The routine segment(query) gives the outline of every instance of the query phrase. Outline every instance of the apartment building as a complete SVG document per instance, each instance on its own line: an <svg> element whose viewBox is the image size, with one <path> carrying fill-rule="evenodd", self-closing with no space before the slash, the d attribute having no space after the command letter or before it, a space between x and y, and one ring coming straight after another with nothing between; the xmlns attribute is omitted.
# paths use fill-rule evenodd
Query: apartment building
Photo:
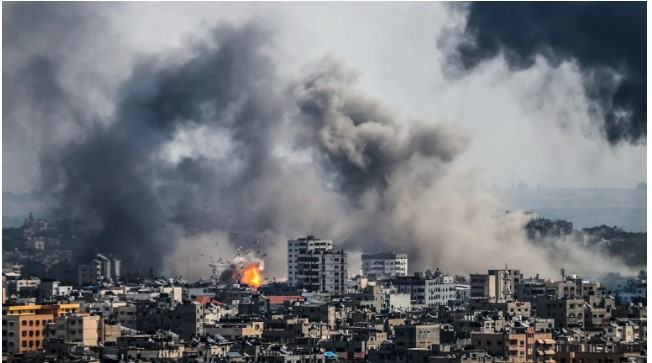
<svg viewBox="0 0 652 363"><path fill-rule="evenodd" d="M575 327L584 328L584 317L585 301L581 299L558 298L553 296L540 296L537 300L537 305L536 312L538 317L545 318L551 318L555 319L555 328L571 328Z"/></svg>
<svg viewBox="0 0 652 363"><path fill-rule="evenodd" d="M520 270L506 269L490 270L485 274L470 274L470 279L471 299L486 299L490 302L500 303L510 301L515 299L515 287L521 283L522 277Z"/></svg>
<svg viewBox="0 0 652 363"><path fill-rule="evenodd" d="M86 265L80 265L78 268L78 277L80 285L87 284L96 284L102 280L116 280L120 278L121 272L121 260L111 257L107 257L101 254L97 254L95 258L91 260L90 264Z"/></svg>
<svg viewBox="0 0 652 363"><path fill-rule="evenodd" d="M298 258L299 254L314 253L322 253L334 250L333 249L333 244L332 240L323 240L309 234L307 237L294 240L288 240L288 284L292 287L297 287Z"/></svg>
<svg viewBox="0 0 652 363"><path fill-rule="evenodd" d="M383 253L370 253L362 254L362 272L363 276L376 280L377 279L384 279L396 276L407 276L408 272L408 258L407 254L404 254L389 252Z"/></svg>
<svg viewBox="0 0 652 363"><path fill-rule="evenodd" d="M50 338L62 339L66 341L75 342L85 346L96 346L100 341L102 329L102 321L99 316L82 314L73 314L56 317L52 323L48 323L46 329L46 337Z"/></svg>
<svg viewBox="0 0 652 363"><path fill-rule="evenodd" d="M297 255L297 262L296 287L311 292L319 292L335 294L344 294L347 290L347 279L348 275L347 262L347 254L341 250L335 251L310 251Z"/></svg>
<svg viewBox="0 0 652 363"><path fill-rule="evenodd" d="M390 280L391 285L395 287L398 293L410 294L412 304L432 307L442 305L447 305L448 303L461 300L460 291L466 291L468 286L455 283L451 279L431 278L425 278L418 275L413 276L398 276Z"/></svg>
<svg viewBox="0 0 652 363"><path fill-rule="evenodd" d="M546 347L544 345L537 347L537 341L549 343L552 338L552 332L546 331L536 331L533 326L506 329L499 331L471 332L471 343L475 349L485 350L490 355L494 357L503 357L505 362L530 362L534 360L538 357L545 356L545 352L538 352L536 348Z"/></svg>
<svg viewBox="0 0 652 363"><path fill-rule="evenodd" d="M63 314L74 313L79 312L79 304L60 304L56 305L29 305L3 306L2 313L2 346L4 352L13 353L22 353L40 349L43 347L46 327L48 323L52 323L55 318Z"/></svg>

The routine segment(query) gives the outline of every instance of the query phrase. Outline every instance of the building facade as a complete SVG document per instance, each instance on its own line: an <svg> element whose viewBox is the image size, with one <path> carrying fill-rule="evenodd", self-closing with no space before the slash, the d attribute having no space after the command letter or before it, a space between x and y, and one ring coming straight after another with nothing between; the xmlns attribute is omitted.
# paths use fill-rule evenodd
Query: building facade
<svg viewBox="0 0 652 363"><path fill-rule="evenodd" d="M333 244L332 240L322 240L310 235L305 238L301 238L294 240L288 240L288 284L292 287L296 287L297 285L298 258L299 254L314 253L321 253L331 251L333 250Z"/></svg>
<svg viewBox="0 0 652 363"><path fill-rule="evenodd" d="M96 346L100 341L100 335L102 326L102 322L100 316L95 316L80 314L73 314L69 315L56 317L53 322L47 325L46 333L46 337L50 338L55 338L78 343L85 346Z"/></svg>
<svg viewBox="0 0 652 363"><path fill-rule="evenodd" d="M485 274L470 274L471 299L488 299L489 302L500 303L510 301L515 298L515 287L521 283L522 277L520 270L512 270L505 268L506 269L490 270Z"/></svg>
<svg viewBox="0 0 652 363"><path fill-rule="evenodd" d="M75 313L79 311L80 304L57 304L55 305L27 305L3 306L2 317L2 340L3 352L14 353L22 353L42 349L47 325L48 323L52 323L54 319L62 314Z"/></svg>
<svg viewBox="0 0 652 363"><path fill-rule="evenodd" d="M407 276L408 272L408 258L407 254L393 253L388 252L384 253L374 253L362 254L362 272L363 276L375 279L379 279L390 278L396 276Z"/></svg>
<svg viewBox="0 0 652 363"><path fill-rule="evenodd" d="M344 294L347 290L347 279L348 275L347 262L347 254L342 251L309 251L305 253L300 253L297 257L297 262L296 287L311 292L321 292L335 294Z"/></svg>
<svg viewBox="0 0 652 363"><path fill-rule="evenodd" d="M90 264L86 265L81 265L78 267L79 285L88 284L96 284L102 280L117 280L120 278L121 270L121 261L112 257L107 257L101 254L97 254Z"/></svg>

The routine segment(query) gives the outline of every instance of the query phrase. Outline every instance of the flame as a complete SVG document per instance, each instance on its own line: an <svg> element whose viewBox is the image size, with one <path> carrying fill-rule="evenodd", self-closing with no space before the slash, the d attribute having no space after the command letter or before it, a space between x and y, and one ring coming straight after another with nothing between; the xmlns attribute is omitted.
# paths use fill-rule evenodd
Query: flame
<svg viewBox="0 0 652 363"><path fill-rule="evenodd" d="M262 280L259 267L256 265L251 265L243 270L243 275L240 281L241 283L246 284L255 288L261 287Z"/></svg>

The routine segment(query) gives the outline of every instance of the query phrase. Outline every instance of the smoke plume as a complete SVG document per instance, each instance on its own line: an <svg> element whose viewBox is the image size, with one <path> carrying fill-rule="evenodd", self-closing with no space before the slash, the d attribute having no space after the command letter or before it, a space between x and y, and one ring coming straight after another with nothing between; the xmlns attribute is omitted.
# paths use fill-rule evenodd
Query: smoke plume
<svg viewBox="0 0 652 363"><path fill-rule="evenodd" d="M122 67L120 44L108 29L106 18L100 15L105 5L53 3L3 3L3 88L10 91L3 93L3 154L10 156L3 159L4 188L21 192L30 191L41 176L38 159L52 149L57 149L84 135L85 129L110 113L113 98L107 90L118 82L113 72Z"/></svg>
<svg viewBox="0 0 652 363"><path fill-rule="evenodd" d="M421 124L408 127L406 123L399 123L392 114L378 103L355 90L356 76L354 72L345 68L342 63L330 58L325 58L319 64L317 69L306 76L302 83L295 88L294 92L305 129L304 136L304 145L315 146L322 157L328 169L335 172L337 180L344 192L351 198L357 199L367 191L384 191L388 186L389 179L405 164L414 157L423 157L433 163L446 163L451 161L465 149L468 143L468 137L455 127L442 124Z"/></svg>
<svg viewBox="0 0 652 363"><path fill-rule="evenodd" d="M519 69L532 67L539 55L544 56L555 65L568 60L577 62L583 70L586 96L596 105L588 105L593 116L599 123L603 135L612 145L620 142L645 143L647 127L646 51L646 4L632 2L623 4L614 2L590 3L552 3L522 2L508 3L474 2L468 6L466 30L467 41L460 43L454 62L460 62L463 68L470 69L479 65L482 61L501 55L511 67Z"/></svg>
<svg viewBox="0 0 652 363"><path fill-rule="evenodd" d="M126 271L154 269L156 273L191 275L194 279L210 275L209 265L220 259L224 277L230 278L240 267L237 261L264 261L270 276L286 275L286 241L311 233L335 241L336 246L354 252L372 252L384 249L409 254L411 270L439 267L452 272L475 272L509 263L530 272L553 276L560 267L575 266L581 272L594 272L602 268L591 259L600 258L614 270L627 271L626 267L561 241L554 248L531 245L522 229L528 218L518 213L496 216L498 201L480 185L481 171L460 169L455 163L472 142L466 131L452 123L406 118L358 88L357 72L332 55L315 61L299 76L281 77L268 50L275 45L274 33L261 25L220 24L203 37L192 37L182 49L151 55L139 55L111 99L110 111L94 115L86 104L71 96L55 99L55 105L78 111L79 135L42 149L40 169L43 190L53 195L56 214L82 217L94 227L95 234L79 242L80 261L98 250L122 259ZM69 87L50 77L59 94L70 94ZM26 95L33 104L39 105L38 97ZM356 261L350 261L350 272L354 272Z"/></svg>

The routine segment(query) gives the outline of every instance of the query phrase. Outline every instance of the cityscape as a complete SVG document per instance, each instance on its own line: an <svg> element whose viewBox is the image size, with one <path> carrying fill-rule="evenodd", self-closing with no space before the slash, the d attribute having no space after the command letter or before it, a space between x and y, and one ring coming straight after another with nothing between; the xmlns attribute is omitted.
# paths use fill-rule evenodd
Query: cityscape
<svg viewBox="0 0 652 363"><path fill-rule="evenodd" d="M2 2L2 363L647 363L647 10L645 2L247 2L243 1L169 2Z"/></svg>
<svg viewBox="0 0 652 363"><path fill-rule="evenodd" d="M337 242L310 235L287 241L287 280L264 282L263 262L246 251L207 280L187 281L179 277L124 275L119 257L97 253L83 264L73 265L70 251L61 248L62 226L29 215L19 230L23 232L21 254L3 252L3 355L13 361L160 362L525 362L646 362L647 327L646 310L646 274L644 270L614 286L606 286L599 280L562 268L555 279L527 276L519 269L508 265L467 275L450 274L437 268L410 273L408 254L396 252L362 253L360 271L350 271L347 251L337 248ZM534 239L549 234L572 233L572 222L533 218L525 229ZM4 247L8 239L6 228L3 232Z"/></svg>

